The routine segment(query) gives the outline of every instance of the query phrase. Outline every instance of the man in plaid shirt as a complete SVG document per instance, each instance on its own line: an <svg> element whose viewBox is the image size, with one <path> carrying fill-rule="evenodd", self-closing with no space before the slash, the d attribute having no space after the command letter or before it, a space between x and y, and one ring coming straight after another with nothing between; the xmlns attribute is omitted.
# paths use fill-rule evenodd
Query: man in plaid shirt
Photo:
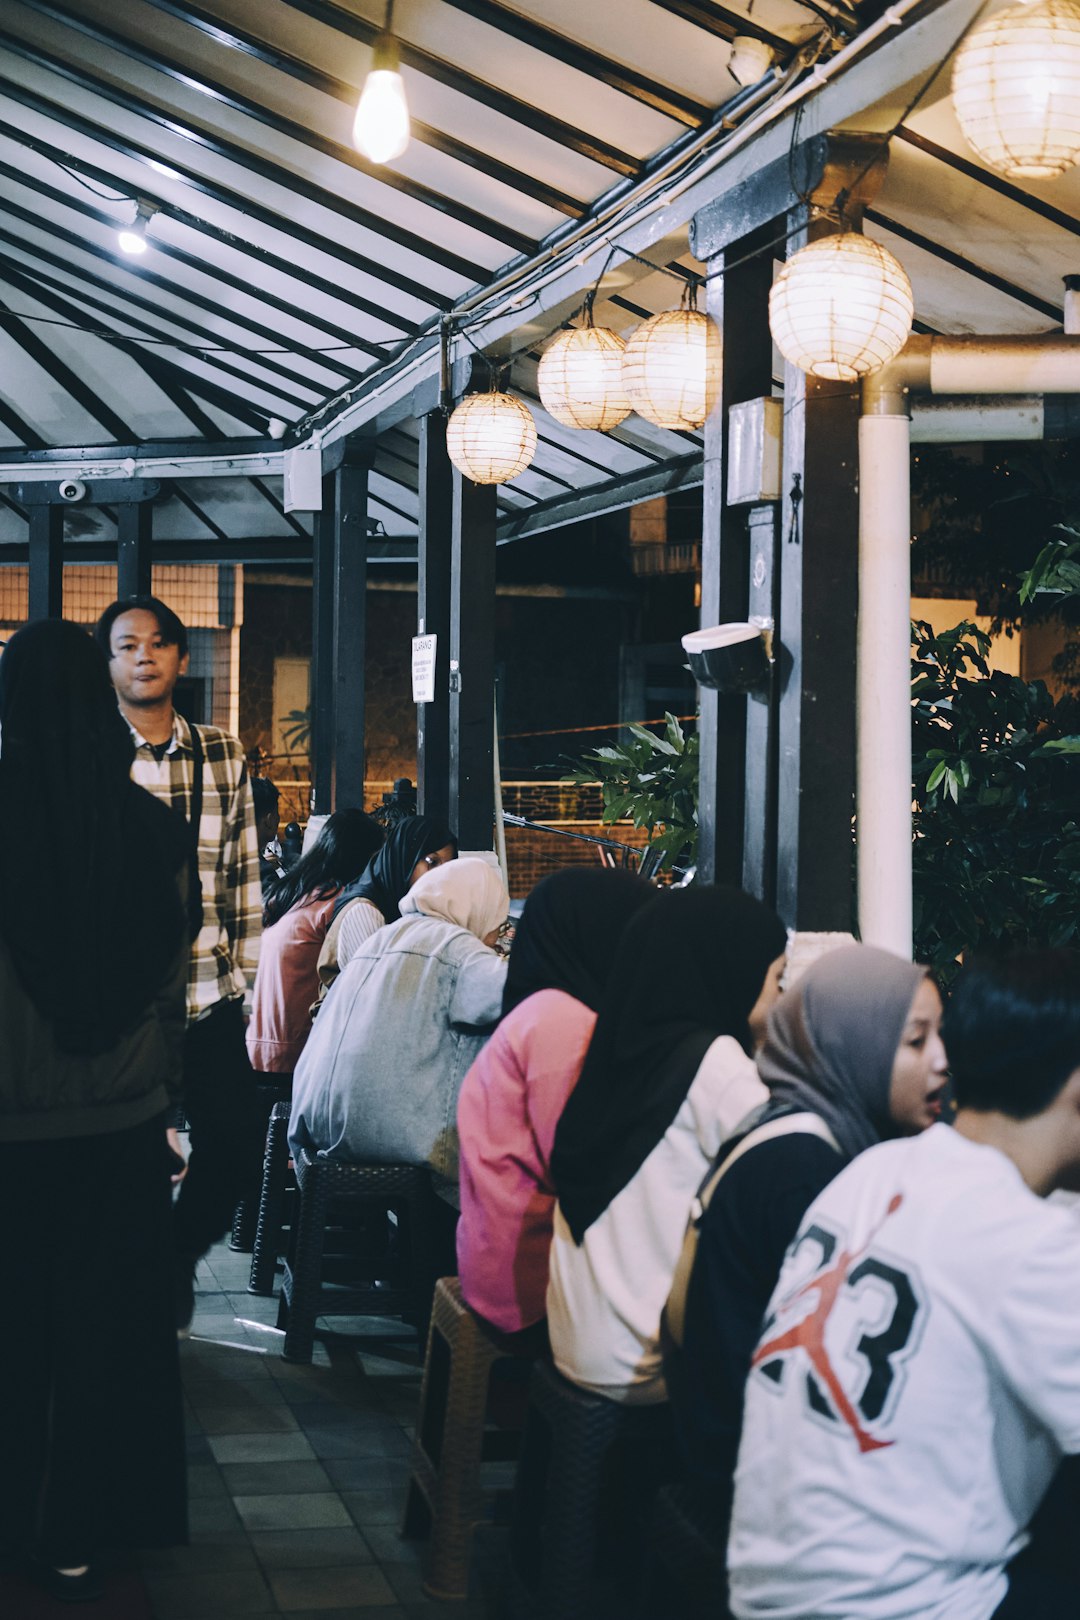
<svg viewBox="0 0 1080 1620"><path fill-rule="evenodd" d="M245 1046L244 1001L250 1002L260 940L262 901L253 803L241 743L216 727L191 725L172 708L175 684L188 667L187 632L179 618L159 599L144 595L109 605L94 632L108 658L119 705L136 743L132 778L192 822L196 750L202 754L202 800L197 839L197 860L202 916L192 941L188 981L188 1019L184 1058L184 1108L191 1130L191 1154L176 1206L177 1325L182 1332L191 1325L195 1263L229 1226L239 1196L252 1193L261 1135L253 1078Z"/></svg>

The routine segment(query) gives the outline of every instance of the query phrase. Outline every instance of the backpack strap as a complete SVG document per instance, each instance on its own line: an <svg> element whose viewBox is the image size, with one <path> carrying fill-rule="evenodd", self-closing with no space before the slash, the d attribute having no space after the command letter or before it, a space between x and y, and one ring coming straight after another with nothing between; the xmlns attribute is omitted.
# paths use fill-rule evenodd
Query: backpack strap
<svg viewBox="0 0 1080 1620"><path fill-rule="evenodd" d="M671 1345L681 1349L684 1341L686 1304L697 1251L701 1223L722 1177L745 1153L767 1142L789 1134L813 1135L824 1141L840 1156L842 1150L823 1119L811 1111L782 1114L765 1123L752 1126L739 1140L736 1132L733 1146L718 1163L711 1167L693 1200L681 1251L663 1315L664 1335Z"/></svg>

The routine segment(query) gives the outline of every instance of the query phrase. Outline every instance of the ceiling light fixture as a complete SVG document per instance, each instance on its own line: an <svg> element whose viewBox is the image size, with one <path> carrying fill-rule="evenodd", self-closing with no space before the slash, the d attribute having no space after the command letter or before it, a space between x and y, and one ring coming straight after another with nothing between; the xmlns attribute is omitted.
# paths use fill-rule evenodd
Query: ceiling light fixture
<svg viewBox="0 0 1080 1620"><path fill-rule="evenodd" d="M354 143L363 155L376 164L386 163L402 155L409 144L410 132L409 112L401 70L398 44L392 33L393 15L393 0L387 0L385 28L374 42L372 66L365 81L356 112L353 131Z"/></svg>
<svg viewBox="0 0 1080 1620"><path fill-rule="evenodd" d="M914 311L912 289L902 265L886 248L859 233L849 229L819 238L791 255L773 284L769 301L769 322L774 341L786 359L810 375L831 380L852 381L886 364L901 350L911 334Z"/></svg>
<svg viewBox="0 0 1080 1620"><path fill-rule="evenodd" d="M737 83L745 87L759 83L773 67L773 52L768 43L753 36L737 35L733 38L728 70Z"/></svg>
<svg viewBox="0 0 1080 1620"><path fill-rule="evenodd" d="M993 169L1011 178L1053 179L1080 162L1080 3L1076 0L1040 0L1033 4L1017 4L998 12L973 28L957 51L953 68L952 89L954 109L964 135L979 157Z"/></svg>
<svg viewBox="0 0 1080 1620"><path fill-rule="evenodd" d="M137 203L135 220L129 225L120 227L117 236L117 242L120 249L130 256L141 256L147 251L147 232L149 221L157 210L154 206L140 199Z"/></svg>
<svg viewBox="0 0 1080 1620"><path fill-rule="evenodd" d="M702 426L719 394L722 357L722 336L714 321L696 309L697 283L687 284L680 308L653 316L636 329L627 341L622 364L622 382L634 411L656 425L672 430L693 430Z"/></svg>
<svg viewBox="0 0 1080 1620"><path fill-rule="evenodd" d="M526 405L511 395L494 389L468 396L454 410L447 424L446 446L449 459L465 477L478 484L505 483L520 475L531 464L537 445L537 430L533 416Z"/></svg>
<svg viewBox="0 0 1080 1620"><path fill-rule="evenodd" d="M592 298L586 300L584 326L560 332L541 358L537 374L538 390L544 407L558 422L573 428L606 431L630 415L631 406L622 382L621 371L625 343L614 331L593 325Z"/></svg>

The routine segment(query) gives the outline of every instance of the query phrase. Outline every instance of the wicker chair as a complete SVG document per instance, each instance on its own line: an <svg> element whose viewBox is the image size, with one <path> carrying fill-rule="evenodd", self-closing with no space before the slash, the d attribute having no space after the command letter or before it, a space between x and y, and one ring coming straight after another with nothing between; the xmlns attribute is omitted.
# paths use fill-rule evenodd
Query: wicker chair
<svg viewBox="0 0 1080 1620"><path fill-rule="evenodd" d="M259 1074L255 1076L253 1103L251 1148L255 1150L264 1137L269 1121L283 1101L288 1111L291 1089L291 1076L280 1078ZM230 1247L234 1252L252 1253L256 1242L261 1203L257 1190L258 1184L253 1174L250 1182L235 1209L230 1238Z"/></svg>
<svg viewBox="0 0 1080 1620"><path fill-rule="evenodd" d="M277 1260L284 1252L284 1214L290 1179L288 1133L291 1105L287 1099L275 1104L268 1126L264 1156L262 1185L248 1288L252 1294L271 1295L274 1291Z"/></svg>
<svg viewBox="0 0 1080 1620"><path fill-rule="evenodd" d="M290 1235L290 1247L284 1270L277 1325L286 1331L282 1358L291 1362L309 1363L313 1355L315 1322L319 1314L376 1316L405 1315L426 1336L435 1276L433 1257L433 1195L428 1171L413 1166L365 1164L313 1159L302 1149L294 1162L299 1196L299 1214ZM364 1286L323 1290L323 1262L327 1228L345 1207L370 1204L392 1209L398 1214L403 1249L396 1266L403 1278L399 1285L386 1287Z"/></svg>
<svg viewBox="0 0 1080 1620"><path fill-rule="evenodd" d="M484 1431L493 1366L500 1361L519 1362L526 1373L529 1363L502 1347L489 1327L465 1304L457 1277L444 1277L436 1284L402 1532L405 1537L430 1534L423 1584L428 1595L442 1600L467 1598L472 1534L500 1493L484 1490L481 1479L482 1461L516 1457L520 1431Z"/></svg>
<svg viewBox="0 0 1080 1620"><path fill-rule="evenodd" d="M652 1491L674 1469L676 1452L667 1404L632 1407L585 1392L562 1377L550 1364L540 1362L534 1368L513 1509L509 1579L510 1609L516 1620L596 1620L599 1615L631 1613L645 1571L644 1532Z"/></svg>

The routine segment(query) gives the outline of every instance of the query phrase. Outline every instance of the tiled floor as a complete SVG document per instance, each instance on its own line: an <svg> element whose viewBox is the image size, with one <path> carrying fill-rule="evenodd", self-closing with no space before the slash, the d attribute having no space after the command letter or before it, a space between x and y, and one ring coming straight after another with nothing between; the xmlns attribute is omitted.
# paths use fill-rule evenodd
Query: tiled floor
<svg viewBox="0 0 1080 1620"><path fill-rule="evenodd" d="M220 1244L199 1267L192 1337L181 1349L187 1413L191 1512L191 1546L144 1555L141 1562L155 1620L256 1620L283 1614L297 1620L411 1620L438 1615L455 1620L480 1620L496 1612L490 1593L497 1581L498 1532L478 1533L478 1594L466 1604L444 1605L425 1600L420 1577L421 1546L398 1536L420 1373L416 1340L400 1322L374 1320L319 1324L342 1329L317 1345L312 1367L296 1367L280 1360L282 1336L273 1329L277 1302L246 1293L250 1260Z"/></svg>

